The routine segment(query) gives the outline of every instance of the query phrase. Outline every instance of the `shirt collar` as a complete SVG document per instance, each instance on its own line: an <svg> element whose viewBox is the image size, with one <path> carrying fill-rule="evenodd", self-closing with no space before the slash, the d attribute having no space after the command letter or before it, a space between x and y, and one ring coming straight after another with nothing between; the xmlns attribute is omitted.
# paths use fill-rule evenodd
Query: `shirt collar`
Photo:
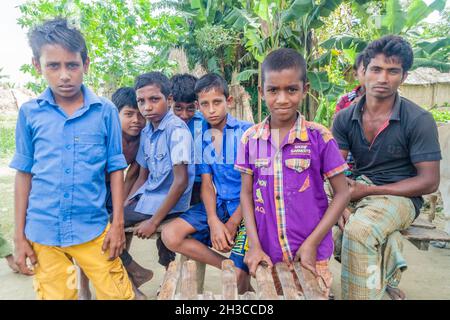
<svg viewBox="0 0 450 320"><path fill-rule="evenodd" d="M390 118L390 120L400 120L400 116L401 98L397 92L395 95L394 105L392 111ZM353 111L352 120L359 120L361 119L362 111L366 101L366 95L364 94L359 101Z"/></svg>
<svg viewBox="0 0 450 320"><path fill-rule="evenodd" d="M163 131L166 127L168 122L175 116L172 110L170 109L164 116L159 124L157 129L155 130L153 130L153 125L149 122L145 128L143 130L148 133L148 132L152 133L159 130Z"/></svg>
<svg viewBox="0 0 450 320"><path fill-rule="evenodd" d="M293 144L296 138L301 141L305 142L309 141L308 133L307 131L305 118L297 111L297 119L293 127L290 129L288 137L288 143ZM260 124L262 125L258 128L254 137L255 139L259 139L268 140L270 136L270 115Z"/></svg>
<svg viewBox="0 0 450 320"><path fill-rule="evenodd" d="M94 94L91 90L84 85L81 85L81 90L83 94L83 106L85 107L89 107L93 105L102 104L102 103L98 96ZM52 90L48 86L44 91L37 99L37 103L41 106L42 106L44 102L45 102L52 105L57 106Z"/></svg>

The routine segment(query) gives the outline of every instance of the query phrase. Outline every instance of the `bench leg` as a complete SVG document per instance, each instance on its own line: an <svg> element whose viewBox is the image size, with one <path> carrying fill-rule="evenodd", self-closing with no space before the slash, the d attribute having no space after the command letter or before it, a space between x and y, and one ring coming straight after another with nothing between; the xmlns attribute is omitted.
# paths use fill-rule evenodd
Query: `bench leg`
<svg viewBox="0 0 450 320"><path fill-rule="evenodd" d="M202 294L204 289L204 282L206 265L203 263L196 261L196 266L197 286L197 290L199 294ZM180 255L180 259L178 264L178 268L181 268L184 262L190 259L184 255ZM178 293L180 289L180 285L178 285L177 290ZM181 272L181 269L179 269L178 272Z"/></svg>

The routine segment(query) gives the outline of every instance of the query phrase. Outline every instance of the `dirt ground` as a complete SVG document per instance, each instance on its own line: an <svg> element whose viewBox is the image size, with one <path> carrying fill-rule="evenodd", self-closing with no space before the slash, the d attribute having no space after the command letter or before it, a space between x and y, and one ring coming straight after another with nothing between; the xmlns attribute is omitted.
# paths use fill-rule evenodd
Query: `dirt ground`
<svg viewBox="0 0 450 320"><path fill-rule="evenodd" d="M408 264L408 270L404 273L400 286L406 293L408 299L450 299L450 249L440 249L430 246L429 251L420 251L405 239L404 244L404 255ZM155 299L157 290L163 279L164 269L157 262L157 256L155 240L142 240L135 238L131 248L131 253L136 261L142 265L153 270L155 275L153 279L140 288L150 299ZM15 300L30 299L35 299L32 282L32 278L12 273L8 267L5 259L0 259L0 299L11 299ZM0 222L4 234L11 240L12 214L13 171L8 169L3 161L0 164ZM205 290L220 294L221 288L221 278L219 270L207 266L205 281ZM334 276L332 291L335 295L336 299L340 299L340 264L333 259L331 263L331 269ZM442 222L438 216L435 222L439 225Z"/></svg>

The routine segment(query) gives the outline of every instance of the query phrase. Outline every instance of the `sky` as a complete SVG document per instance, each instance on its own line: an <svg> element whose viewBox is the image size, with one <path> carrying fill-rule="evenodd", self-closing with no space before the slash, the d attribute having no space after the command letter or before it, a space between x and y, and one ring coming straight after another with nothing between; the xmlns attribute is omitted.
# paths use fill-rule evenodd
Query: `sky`
<svg viewBox="0 0 450 320"><path fill-rule="evenodd" d="M31 63L31 50L28 46L26 35L26 32L17 25L17 20L20 15L20 10L16 7L26 1L24 0L0 0L0 38L1 42L0 51L0 63L1 75L5 75L9 77L8 81L15 83L18 87L31 80L30 76L21 72L20 67L24 64ZM431 22L437 21L439 18L439 12L435 12L429 16L426 21ZM433 0L424 0L428 5ZM448 1L446 6L450 6L450 1Z"/></svg>

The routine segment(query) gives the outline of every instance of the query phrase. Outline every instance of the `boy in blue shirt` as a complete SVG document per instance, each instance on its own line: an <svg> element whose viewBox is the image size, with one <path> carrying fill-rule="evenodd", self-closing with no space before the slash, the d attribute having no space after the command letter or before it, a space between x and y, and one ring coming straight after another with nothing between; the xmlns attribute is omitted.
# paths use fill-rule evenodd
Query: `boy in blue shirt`
<svg viewBox="0 0 450 320"><path fill-rule="evenodd" d="M194 76L189 74L176 74L171 79L171 85L172 107L174 114L184 121L188 127L194 140L194 145L195 159L201 159L202 141L201 142L202 134L203 115L199 112L196 104L197 98L194 89L198 79ZM200 194L201 178L201 174L196 173L193 188L191 200L191 206L201 202Z"/></svg>
<svg viewBox="0 0 450 320"><path fill-rule="evenodd" d="M242 293L248 291L250 286L248 270L243 261L244 256L245 232L242 225L242 214L240 204L240 192L241 178L239 173L234 168L238 143L242 135L252 124L238 120L227 113L227 108L232 103L232 98L229 94L228 87L224 79L216 74L207 74L198 80L195 86L199 108L207 122L203 136L203 143L201 163L196 166L197 172L202 177L201 190L201 197L203 202L192 207L178 218L168 224L161 233L163 241L169 249L201 262L207 263L220 269L221 263L226 258L208 247L211 247L221 252L231 252L230 259L234 260L238 281L238 291ZM236 233L238 236L235 246Z"/></svg>
<svg viewBox="0 0 450 320"><path fill-rule="evenodd" d="M170 80L160 72L150 72L137 77L135 85L138 106L141 113L147 120L147 125L142 131L136 160L140 166L139 175L130 192L130 196L126 203L125 211L125 227L131 226L141 222L133 234L141 238L150 238L156 231L162 221L175 217L189 209L190 202L195 173L192 138L187 125L170 110L171 99L170 94ZM175 258L175 254L167 249L158 238L157 243L159 258L159 263L166 267Z"/></svg>
<svg viewBox="0 0 450 320"><path fill-rule="evenodd" d="M134 295L128 275L119 258L125 243L123 219L123 170L127 165L122 153L121 130L117 110L110 101L98 97L82 84L84 73L88 71L89 61L85 42L81 32L67 25L67 20L56 19L35 27L28 36L33 53L33 65L39 73L43 75L49 86L39 97L26 103L20 107L16 130L16 151L10 166L17 170L15 184L15 215L16 219L15 242L17 263L22 273L35 275L34 287L39 299L77 299L76 272L73 263L73 258L93 283L98 299L133 299ZM108 215L105 205L106 190L105 185L105 171L110 174L111 188L114 207L112 224L108 224ZM27 258L34 267L27 267Z"/></svg>

